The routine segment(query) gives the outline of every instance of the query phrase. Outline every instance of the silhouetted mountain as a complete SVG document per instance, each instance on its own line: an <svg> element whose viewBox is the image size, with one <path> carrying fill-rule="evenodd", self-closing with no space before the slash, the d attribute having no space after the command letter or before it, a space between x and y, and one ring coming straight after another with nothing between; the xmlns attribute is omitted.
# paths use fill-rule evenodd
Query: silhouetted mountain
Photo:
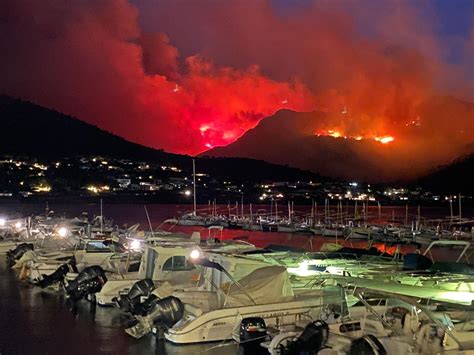
<svg viewBox="0 0 474 355"><path fill-rule="evenodd" d="M172 159L183 159L184 157L149 148L126 141L122 138L79 120L56 111L17 99L6 96L0 96L0 117L2 128L0 132L0 151L4 154L24 155L34 157L57 158L74 155L103 155L127 158Z"/></svg>
<svg viewBox="0 0 474 355"><path fill-rule="evenodd" d="M287 110L281 110L273 116L265 118L253 129L247 132L235 142L225 147L217 147L203 153L202 156L241 157L253 158L279 164L284 164L317 172L324 176L330 176L335 178L372 180L374 171L378 171L378 177L384 176L385 172L371 160L367 159L368 154L379 155L387 152L377 151L379 143L371 141L359 141L352 139L337 138L326 136L315 136L314 121L323 122L330 119L329 115L323 112L299 113Z"/></svg>
<svg viewBox="0 0 474 355"><path fill-rule="evenodd" d="M191 169L192 163L192 157L184 155L174 154L136 144L72 117L63 114L59 112L17 99L6 96L0 95L0 155L26 156L36 158L55 159L72 156L88 156L95 155L159 163L174 164L187 169ZM295 181L306 178L318 178L316 174L282 166L271 164L250 159L235 158L231 159L218 159L198 158L196 162L199 171L208 173L216 177L235 176L252 180L271 179Z"/></svg>
<svg viewBox="0 0 474 355"><path fill-rule="evenodd" d="M357 140L317 135L321 128L335 126L344 120L339 113L316 112L304 113L282 110L269 117L265 118L253 129L248 131L236 141L224 147L216 147L201 154L201 156L224 157L243 157L263 160L277 164L283 164L320 173L321 175L335 178L363 180L370 182L409 181L424 175L434 166L444 164L461 155L465 155L474 151L472 145L463 146L473 136L470 128L474 122L474 104L461 101L451 97L439 97L433 96L421 104L419 108L421 118L411 124L397 126L396 140L389 144L382 144L372 139ZM350 123L356 127L358 122L355 115Z"/></svg>
<svg viewBox="0 0 474 355"><path fill-rule="evenodd" d="M434 191L442 193L461 193L470 195L474 195L474 154L470 154L470 155L462 157L447 166L443 166L438 168L431 173L419 180L420 185Z"/></svg>

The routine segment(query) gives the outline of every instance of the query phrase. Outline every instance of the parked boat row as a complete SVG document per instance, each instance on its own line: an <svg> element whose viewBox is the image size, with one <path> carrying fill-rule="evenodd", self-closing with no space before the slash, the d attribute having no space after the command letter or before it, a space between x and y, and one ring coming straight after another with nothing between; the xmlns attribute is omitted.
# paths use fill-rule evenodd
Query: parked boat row
<svg viewBox="0 0 474 355"><path fill-rule="evenodd" d="M458 354L474 353L474 267L470 262L471 242L458 240L435 240L425 249L419 243L396 240L384 246L390 253L381 251L372 239L366 248L344 246L340 243L325 243L318 252L300 252L257 247L243 240L224 240L212 237L214 231L222 231L222 226L212 227L207 238L198 232L189 234L139 229L138 224L127 229L117 227L101 218L90 221L85 217L70 219L55 219L51 215L20 219L21 227L15 219L4 222L2 245L10 266L17 271L19 279L44 289L63 294L73 302L92 302L100 306L117 308L130 320L125 333L138 340L151 334L165 341L180 345L210 342L238 342L244 351L251 354L263 351L273 354L431 354L443 353ZM452 254L453 262L439 262L435 256L446 253Z"/></svg>

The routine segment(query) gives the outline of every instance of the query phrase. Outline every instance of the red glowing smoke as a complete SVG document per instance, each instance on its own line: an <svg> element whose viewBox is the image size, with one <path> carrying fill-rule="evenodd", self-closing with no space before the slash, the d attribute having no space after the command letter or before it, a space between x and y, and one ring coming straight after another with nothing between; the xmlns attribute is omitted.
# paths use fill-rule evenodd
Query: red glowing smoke
<svg viewBox="0 0 474 355"><path fill-rule="evenodd" d="M139 143L176 152L194 154L213 146L228 144L256 125L260 119L282 108L304 111L321 110L339 113L345 106L352 116L342 119L339 115L323 129L342 128L351 136L379 136L403 134L406 125L418 119L421 107L447 77L462 77L462 70L445 65L440 57L442 50L432 31L432 16L430 12L419 13L407 2L386 2L383 10L365 7L358 2L310 2L308 6L286 14L279 14L270 0L190 1L161 1L141 3L137 9L126 0L86 0L78 2L19 0L5 0L0 17L0 49L2 53L0 92L30 100L75 116ZM422 117L425 127L437 127L439 118ZM460 118L464 132L471 122ZM466 133L463 144L472 140L472 133ZM462 94L470 86L456 85ZM371 23L363 32L358 23ZM446 131L435 130L436 135L446 135ZM453 125L445 125L449 133Z"/></svg>
<svg viewBox="0 0 474 355"><path fill-rule="evenodd" d="M258 123L261 118L272 114L279 109L310 110L314 108L314 97L305 86L297 82L278 82L262 75L255 65L243 70L215 66L211 61L195 55L185 59L184 68L179 68L177 49L171 45L166 35L145 33L137 26L137 10L126 1L85 1L68 3L52 0L38 2L11 0L5 7L7 21L0 23L2 60L0 91L58 109L142 144L178 152L197 153L211 146L227 144Z"/></svg>

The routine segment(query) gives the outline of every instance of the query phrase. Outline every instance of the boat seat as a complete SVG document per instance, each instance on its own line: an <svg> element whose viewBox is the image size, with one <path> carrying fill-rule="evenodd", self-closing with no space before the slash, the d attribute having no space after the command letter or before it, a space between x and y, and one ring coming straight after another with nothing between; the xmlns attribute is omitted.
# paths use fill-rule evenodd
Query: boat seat
<svg viewBox="0 0 474 355"><path fill-rule="evenodd" d="M402 322L403 326L402 330L404 335L414 335L418 330L420 326L420 322L418 320L416 316L412 316L410 313L406 313L404 317Z"/></svg>
<svg viewBox="0 0 474 355"><path fill-rule="evenodd" d="M387 336L391 333L390 330L385 329L383 325L380 321L367 318L366 318L364 323L364 327L363 330L364 334L372 334L378 336Z"/></svg>
<svg viewBox="0 0 474 355"><path fill-rule="evenodd" d="M454 329L458 332L470 332L474 331L474 320L468 320L468 321L457 323L454 324Z"/></svg>

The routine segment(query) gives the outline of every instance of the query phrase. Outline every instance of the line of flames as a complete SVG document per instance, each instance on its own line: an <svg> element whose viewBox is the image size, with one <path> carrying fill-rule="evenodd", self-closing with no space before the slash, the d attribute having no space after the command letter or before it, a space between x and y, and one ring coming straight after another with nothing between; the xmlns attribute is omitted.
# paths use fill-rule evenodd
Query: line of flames
<svg viewBox="0 0 474 355"><path fill-rule="evenodd" d="M351 139L359 141L365 139L370 139L379 142L383 144L387 144L392 142L396 139L394 137L389 135L377 136L359 135L355 136L347 135L337 130L323 130L316 132L315 135L320 136L330 136L336 138Z"/></svg>

